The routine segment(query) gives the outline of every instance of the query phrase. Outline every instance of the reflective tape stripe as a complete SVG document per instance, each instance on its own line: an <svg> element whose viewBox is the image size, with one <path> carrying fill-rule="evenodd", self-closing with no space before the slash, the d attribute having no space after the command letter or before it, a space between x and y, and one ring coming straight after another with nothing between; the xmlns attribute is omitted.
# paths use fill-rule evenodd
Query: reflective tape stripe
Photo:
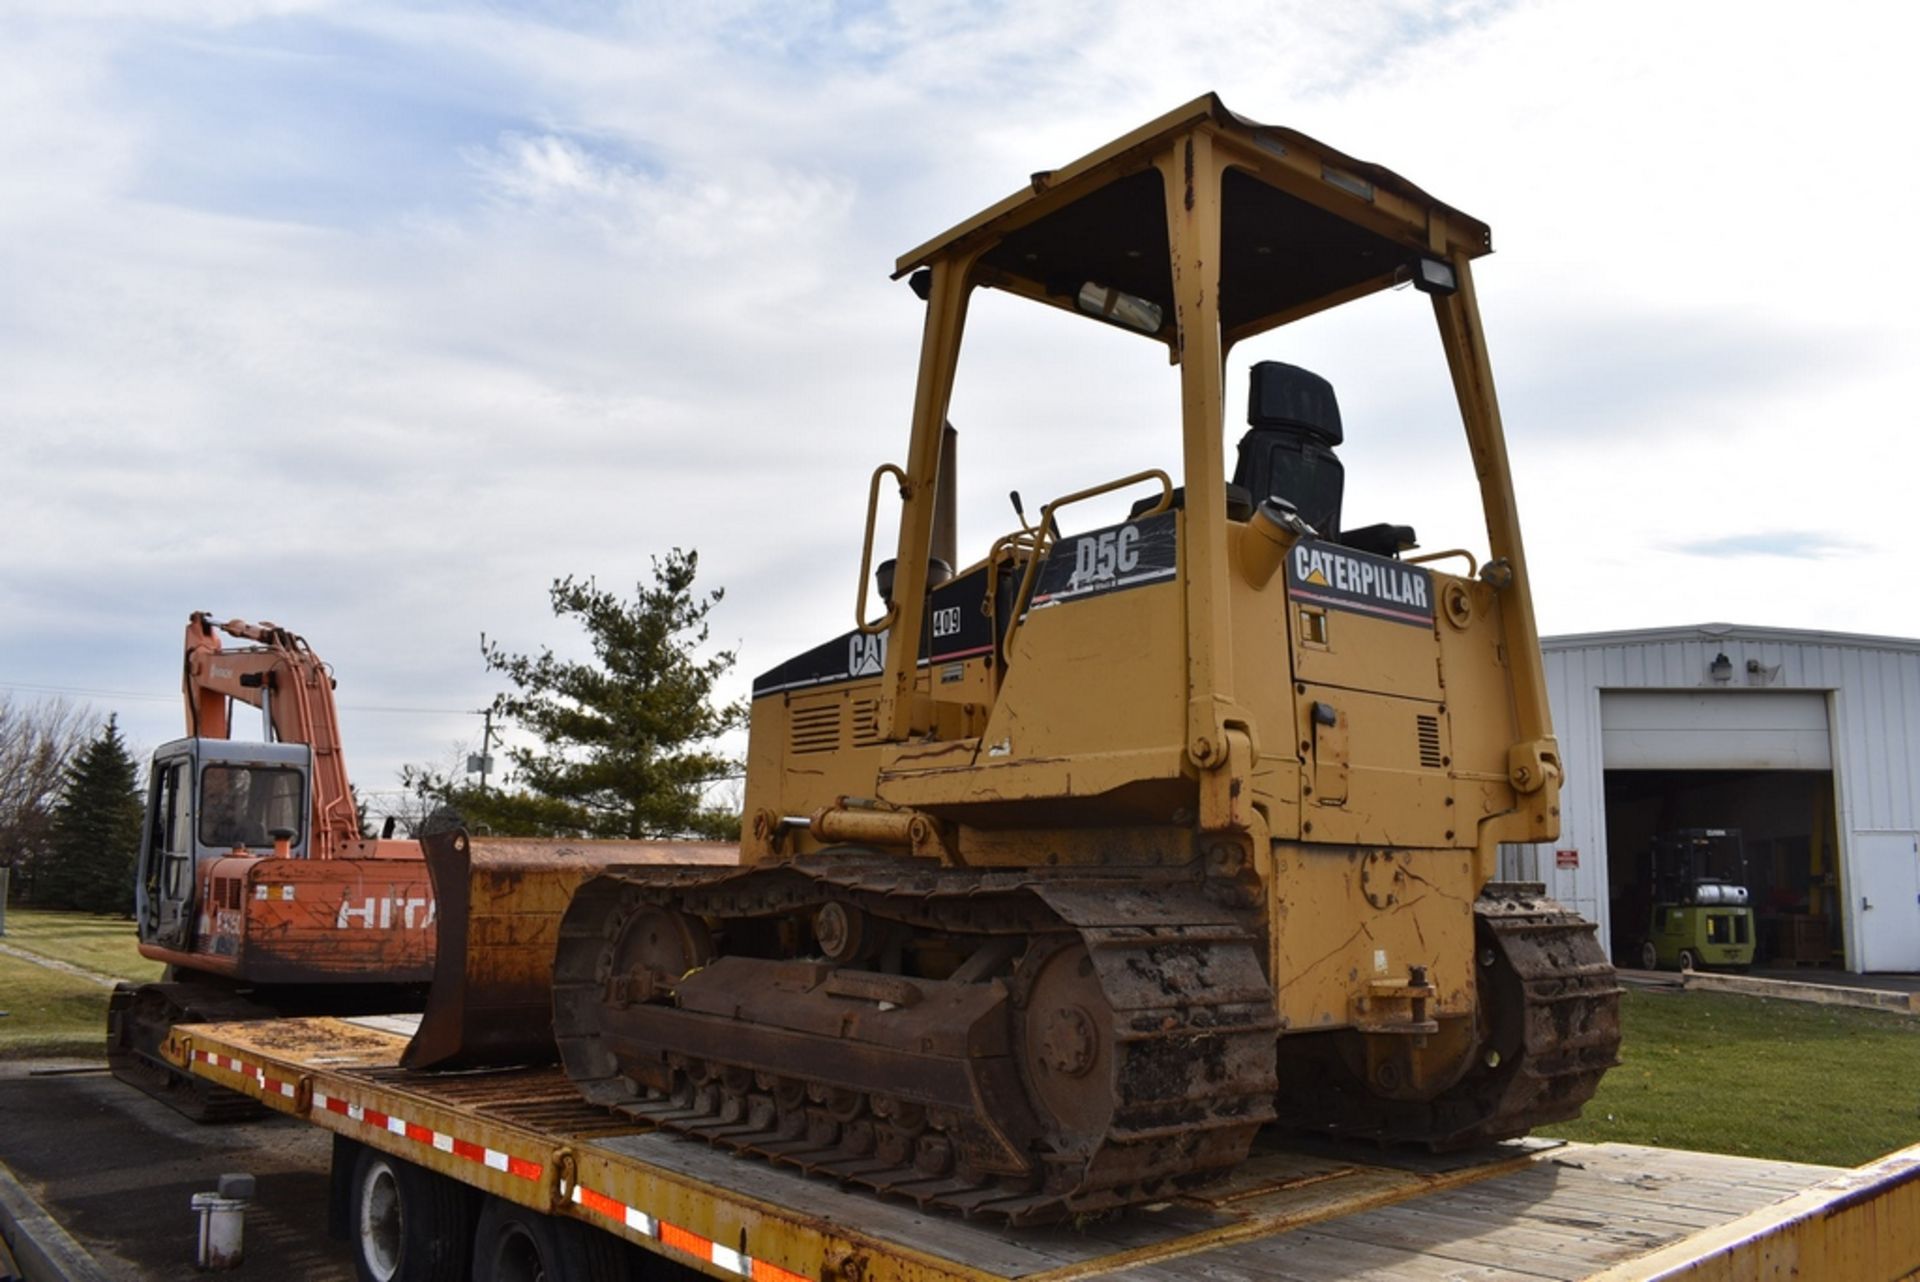
<svg viewBox="0 0 1920 1282"><path fill-rule="evenodd" d="M607 1195L575 1183L569 1196L573 1202L640 1235L657 1238L663 1245L756 1282L812 1282L806 1276L753 1257L674 1224L656 1219L638 1208L628 1206Z"/></svg>
<svg viewBox="0 0 1920 1282"><path fill-rule="evenodd" d="M377 1109L367 1108L316 1089L313 1095L313 1108L337 1114L385 1132L531 1182L539 1182L544 1176L544 1164L474 1143Z"/></svg>
<svg viewBox="0 0 1920 1282"><path fill-rule="evenodd" d="M292 1099L297 1094L293 1083L269 1075L263 1067L248 1064L239 1059L197 1049L193 1054L194 1059L252 1079L263 1093L276 1093Z"/></svg>
<svg viewBox="0 0 1920 1282"><path fill-rule="evenodd" d="M570 1190L571 1201L625 1229L754 1282L813 1282L806 1276L760 1260L576 1183ZM311 1107L534 1183L543 1179L544 1165L315 1089ZM291 1099L297 1095L295 1084L268 1075L264 1068L209 1051L195 1050L194 1059L250 1078L265 1092L277 1092Z"/></svg>
<svg viewBox="0 0 1920 1282"><path fill-rule="evenodd" d="M711 1260L712 1241L670 1223L662 1222L659 1226L659 1238L664 1244L699 1258Z"/></svg>
<svg viewBox="0 0 1920 1282"><path fill-rule="evenodd" d="M749 1276L756 1282L810 1282L805 1276L761 1260L754 1259L749 1261L750 1267Z"/></svg>

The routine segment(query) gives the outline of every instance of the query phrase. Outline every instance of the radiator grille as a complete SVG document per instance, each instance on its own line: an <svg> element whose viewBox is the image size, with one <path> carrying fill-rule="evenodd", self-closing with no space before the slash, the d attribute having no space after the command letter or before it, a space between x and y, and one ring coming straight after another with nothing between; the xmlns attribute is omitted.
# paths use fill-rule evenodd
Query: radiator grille
<svg viewBox="0 0 1920 1282"><path fill-rule="evenodd" d="M1439 726L1437 716L1421 715L1416 718L1416 728L1420 762L1423 767L1434 769L1441 768L1444 762L1441 750Z"/></svg>
<svg viewBox="0 0 1920 1282"><path fill-rule="evenodd" d="M790 750L797 754L813 753L837 750L840 746L841 724L841 704L836 703L793 709L790 721Z"/></svg>
<svg viewBox="0 0 1920 1282"><path fill-rule="evenodd" d="M868 747L879 743L881 738L879 724L879 705L877 699L859 699L852 703L852 742L854 747Z"/></svg>

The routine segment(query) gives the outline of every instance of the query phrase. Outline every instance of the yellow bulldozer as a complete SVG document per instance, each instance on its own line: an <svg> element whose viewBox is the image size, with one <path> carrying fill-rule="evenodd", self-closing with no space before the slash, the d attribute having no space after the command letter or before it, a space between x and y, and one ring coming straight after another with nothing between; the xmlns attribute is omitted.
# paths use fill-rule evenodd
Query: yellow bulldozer
<svg viewBox="0 0 1920 1282"><path fill-rule="evenodd" d="M906 459L873 472L853 627L755 680L740 863L634 866L575 876L552 959L552 1026L565 1069L585 1094L621 1115L942 1210L1030 1224L1159 1200L1227 1173L1269 1124L1443 1149L1499 1140L1575 1114L1617 1055L1619 991L1590 925L1526 885L1495 881L1498 846L1556 836L1560 776L1505 445L1469 264L1491 250L1488 228L1395 175L1291 131L1244 120L1208 94L1031 183L897 261L926 310ZM954 543L957 435L947 421L970 298L986 287L1135 333L1178 372L1180 469L1101 478L1044 504L963 562ZM1411 529L1342 524L1341 416L1328 381L1275 359L1252 366L1248 425L1230 469L1225 449L1228 350L1289 323L1402 284L1430 301L1480 488L1488 547L1418 556ZM888 486L902 501L893 557L875 566L876 514ZM1127 519L1079 529L1075 508L1104 495Z"/></svg>

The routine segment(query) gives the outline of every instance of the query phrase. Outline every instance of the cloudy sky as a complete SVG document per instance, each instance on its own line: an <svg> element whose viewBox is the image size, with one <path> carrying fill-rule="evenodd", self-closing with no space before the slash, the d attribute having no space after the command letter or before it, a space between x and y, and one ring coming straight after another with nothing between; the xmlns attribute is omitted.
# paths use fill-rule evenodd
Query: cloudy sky
<svg viewBox="0 0 1920 1282"><path fill-rule="evenodd" d="M1910 136L1920 97L1892 4L1644 3L989 3L415 4L318 0L11 0L0 21L0 693L28 700L59 693L117 712L143 750L178 734L179 630L193 608L292 626L335 665L355 780L377 799L404 761L442 762L478 740L481 631L519 649L579 648L548 613L546 585L568 573L627 590L664 548L697 547L706 582L726 588L715 637L740 651L740 681L850 624L867 471L903 453L920 313L892 259L1049 169L1210 88L1237 110L1386 165L1493 226L1497 253L1477 268L1545 632L1731 621L1920 636L1911 549L1920 325L1903 283L1914 254L1899 226L1920 203ZM963 552L1010 528L1008 488L1036 500L1140 466L1177 464L1176 376L1146 341L990 294L976 304L953 415L963 439ZM1485 544L1425 300L1401 290L1264 338L1238 354L1228 387L1237 403L1248 359L1285 358L1333 379L1347 420L1348 519L1414 523L1427 547Z"/></svg>

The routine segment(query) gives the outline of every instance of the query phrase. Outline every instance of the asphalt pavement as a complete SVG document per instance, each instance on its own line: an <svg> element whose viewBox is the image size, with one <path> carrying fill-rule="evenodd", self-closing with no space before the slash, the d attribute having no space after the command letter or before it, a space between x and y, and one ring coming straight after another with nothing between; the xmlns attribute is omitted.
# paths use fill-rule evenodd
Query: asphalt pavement
<svg viewBox="0 0 1920 1282"><path fill-rule="evenodd" d="M193 1194L213 1190L219 1174L244 1171L257 1177L257 1194L245 1217L245 1262L225 1278L350 1282L354 1274L345 1246L324 1235L330 1138L325 1131L282 1116L219 1126L200 1126L103 1072L51 1075L36 1070L87 1066L81 1061L0 1062L0 1159L28 1191L94 1258L108 1278L130 1282L200 1276L193 1267L197 1222L190 1208Z"/></svg>

